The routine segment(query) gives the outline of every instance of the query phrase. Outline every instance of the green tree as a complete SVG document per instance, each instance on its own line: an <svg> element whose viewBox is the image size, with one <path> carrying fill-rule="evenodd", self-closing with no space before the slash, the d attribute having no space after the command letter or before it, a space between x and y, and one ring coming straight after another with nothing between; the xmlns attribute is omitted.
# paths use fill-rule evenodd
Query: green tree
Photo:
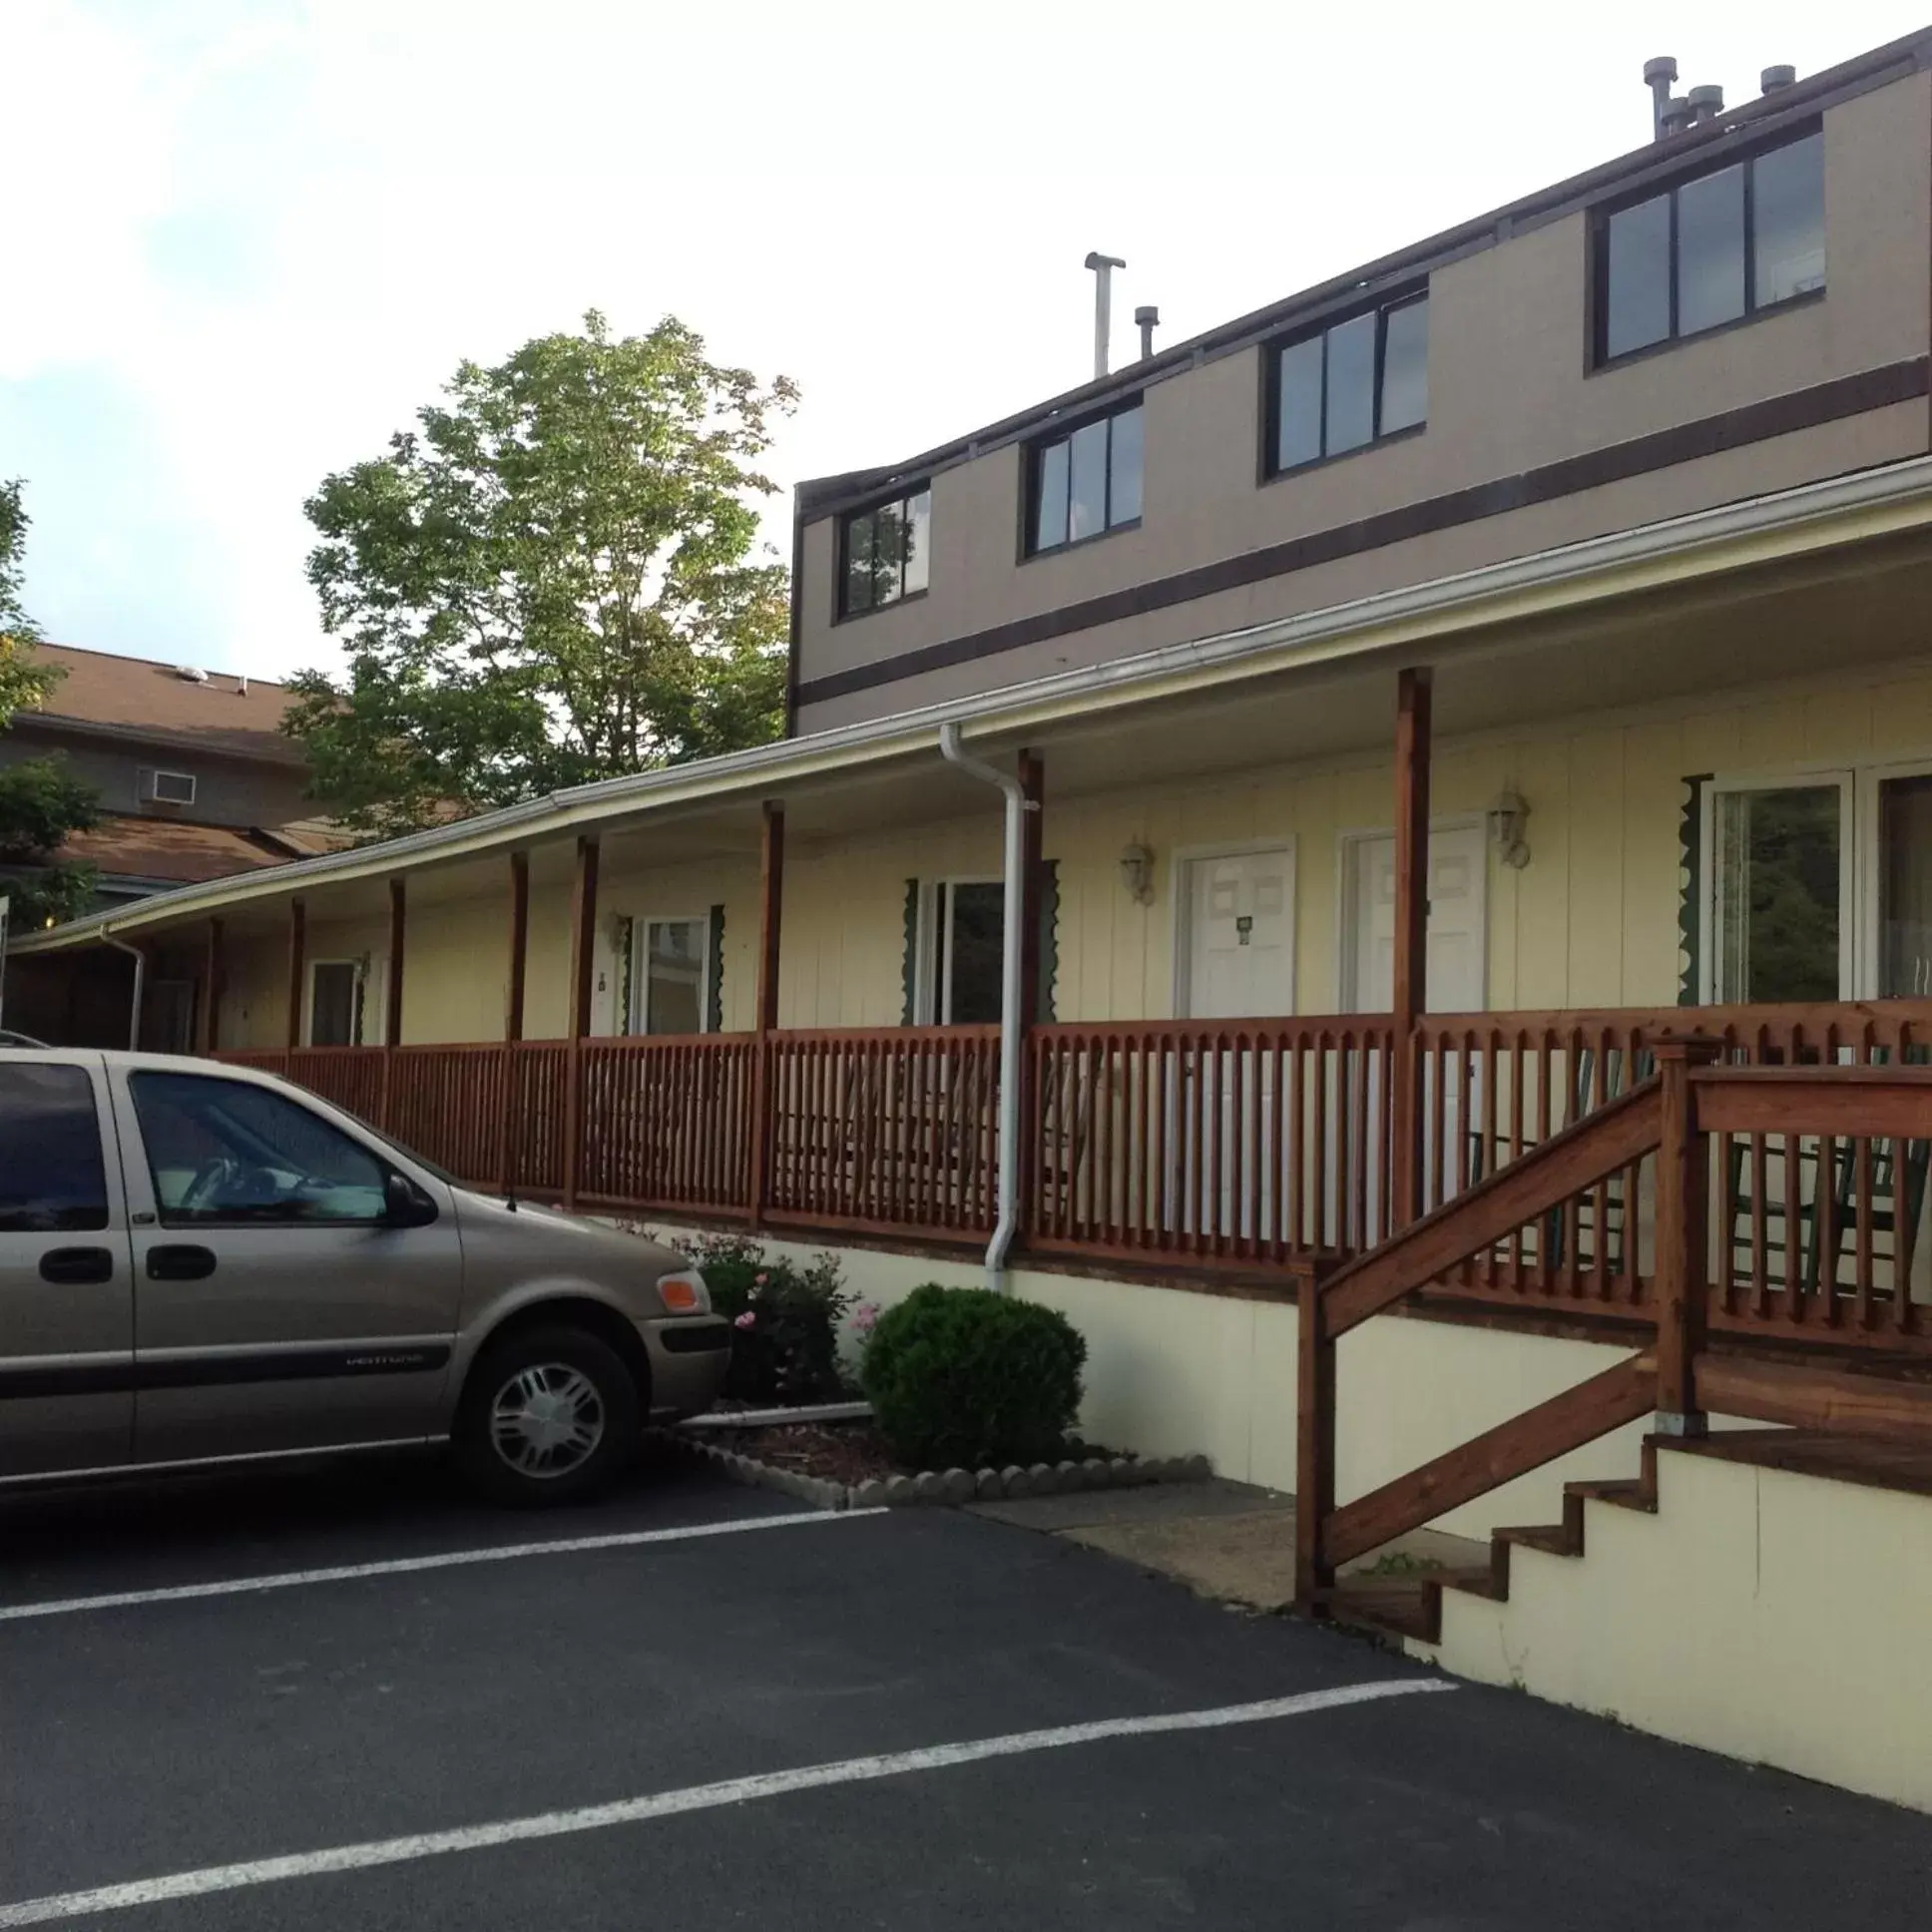
<svg viewBox="0 0 1932 1932"><path fill-rule="evenodd" d="M710 363L701 337L672 317L645 335L614 339L602 314L588 312L581 332L536 337L494 368L463 362L445 392L385 454L328 477L304 508L320 536L307 564L326 626L349 655L345 682L303 672L284 726L313 764L312 793L353 829L377 837L571 785L766 741L783 729L787 575L768 545L758 551L756 499L775 487L756 468L774 418L795 406L795 386Z"/></svg>
<svg viewBox="0 0 1932 1932"><path fill-rule="evenodd" d="M67 774L63 759L41 758L0 766L0 893L11 900L11 920L19 928L77 916L90 905L97 880L94 866L83 864L57 865L52 859L70 833L91 827L99 817L96 791ZM23 561L28 520L20 480L0 483L0 731L6 730L18 711L41 705L57 683L61 672L37 661L38 634L22 604Z"/></svg>

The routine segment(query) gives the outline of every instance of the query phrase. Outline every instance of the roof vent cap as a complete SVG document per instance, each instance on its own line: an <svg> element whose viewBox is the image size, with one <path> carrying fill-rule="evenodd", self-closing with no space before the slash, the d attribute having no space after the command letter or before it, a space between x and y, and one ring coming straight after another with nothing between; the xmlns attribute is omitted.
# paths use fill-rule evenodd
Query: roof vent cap
<svg viewBox="0 0 1932 1932"><path fill-rule="evenodd" d="M1787 64L1768 66L1760 73L1760 92L1767 95L1795 85L1797 76L1795 66Z"/></svg>
<svg viewBox="0 0 1932 1932"><path fill-rule="evenodd" d="M181 681L198 684L206 684L210 677L207 671L199 667L184 665L177 667L176 676Z"/></svg>

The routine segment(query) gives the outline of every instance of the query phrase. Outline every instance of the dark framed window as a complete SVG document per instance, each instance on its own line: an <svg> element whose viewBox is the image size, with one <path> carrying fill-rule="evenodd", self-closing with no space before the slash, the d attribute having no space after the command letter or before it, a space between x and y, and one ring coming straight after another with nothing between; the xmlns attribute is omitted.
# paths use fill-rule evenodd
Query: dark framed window
<svg viewBox="0 0 1932 1932"><path fill-rule="evenodd" d="M841 525L840 616L861 615L925 593L929 584L931 500L929 484L845 517Z"/></svg>
<svg viewBox="0 0 1932 1932"><path fill-rule="evenodd" d="M1269 351L1269 474L1279 474L1366 446L1385 437L1423 426L1427 417L1428 302L1426 290L1351 316L1316 333L1277 345Z"/></svg>
<svg viewBox="0 0 1932 1932"><path fill-rule="evenodd" d="M1598 217L1596 228L1596 353L1599 363L1711 329L1822 290L1825 285L1823 136L1814 132L1689 179Z"/></svg>
<svg viewBox="0 0 1932 1932"><path fill-rule="evenodd" d="M1140 523L1143 507L1144 447L1144 410L1139 400L1032 447L1029 453L1027 548L1029 555L1052 551Z"/></svg>
<svg viewBox="0 0 1932 1932"><path fill-rule="evenodd" d="M109 1207L102 1140L93 1085L86 1069L69 1064L28 1064L17 1062L0 1066L0 1234L99 1230L109 1225Z"/></svg>

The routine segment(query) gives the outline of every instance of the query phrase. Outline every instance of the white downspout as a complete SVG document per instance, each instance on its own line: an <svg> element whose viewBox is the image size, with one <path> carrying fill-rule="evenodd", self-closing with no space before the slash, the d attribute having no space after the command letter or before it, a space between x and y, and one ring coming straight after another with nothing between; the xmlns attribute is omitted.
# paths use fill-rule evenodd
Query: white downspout
<svg viewBox="0 0 1932 1932"><path fill-rule="evenodd" d="M104 930L100 936L104 943L131 956L135 962L131 1003L129 1048L133 1051L140 1051L140 1032L146 964L146 955L141 949L113 937Z"/></svg>
<svg viewBox="0 0 1932 1932"><path fill-rule="evenodd" d="M1006 1292L1006 1258L1018 1228L1019 1162L1022 1037L1022 924L1025 906L1023 826L1028 802L1017 778L962 750L959 724L949 722L940 726L940 749L946 760L1003 792L1005 800L1003 879L1004 895L997 1192L998 1220L984 1257L988 1287L998 1294Z"/></svg>

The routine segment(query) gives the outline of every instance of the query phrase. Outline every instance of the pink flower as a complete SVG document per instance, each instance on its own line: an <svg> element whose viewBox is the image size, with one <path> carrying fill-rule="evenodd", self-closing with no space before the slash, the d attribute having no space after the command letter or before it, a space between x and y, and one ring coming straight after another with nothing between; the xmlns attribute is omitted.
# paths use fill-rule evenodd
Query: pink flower
<svg viewBox="0 0 1932 1932"><path fill-rule="evenodd" d="M880 1314L879 1304L868 1301L859 1304L852 1317L852 1326L859 1334L869 1334L875 1326Z"/></svg>
<svg viewBox="0 0 1932 1932"><path fill-rule="evenodd" d="M738 1314L734 1319L734 1326L740 1329L749 1329L754 1326L756 1317L754 1312L748 1309Z"/></svg>

